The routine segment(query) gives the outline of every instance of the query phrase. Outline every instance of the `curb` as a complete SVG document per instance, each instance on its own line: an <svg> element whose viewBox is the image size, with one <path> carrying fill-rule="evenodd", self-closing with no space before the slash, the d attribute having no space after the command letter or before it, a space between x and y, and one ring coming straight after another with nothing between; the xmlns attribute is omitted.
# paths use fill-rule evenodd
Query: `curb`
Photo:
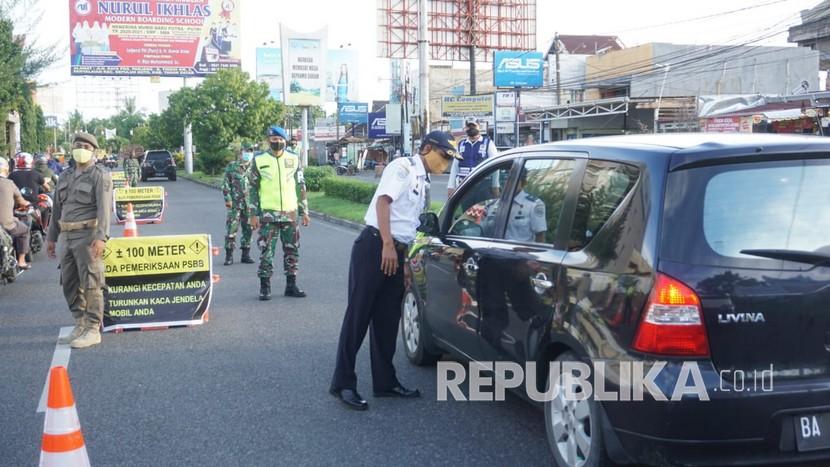
<svg viewBox="0 0 830 467"><path fill-rule="evenodd" d="M311 210L309 212L311 217L325 221L333 224L351 229L357 231L363 230L365 226L364 224L332 216L327 214ZM180 174L179 177L189 181L212 189L221 190L221 187L205 182L191 178L186 175Z"/></svg>

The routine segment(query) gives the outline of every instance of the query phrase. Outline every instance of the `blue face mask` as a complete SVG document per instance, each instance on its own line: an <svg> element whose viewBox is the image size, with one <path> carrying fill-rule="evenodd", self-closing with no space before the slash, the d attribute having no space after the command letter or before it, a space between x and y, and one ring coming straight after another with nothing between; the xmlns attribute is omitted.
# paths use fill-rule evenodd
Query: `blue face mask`
<svg viewBox="0 0 830 467"><path fill-rule="evenodd" d="M251 152L243 152L241 157L242 161L247 162L251 161L253 157L253 153Z"/></svg>

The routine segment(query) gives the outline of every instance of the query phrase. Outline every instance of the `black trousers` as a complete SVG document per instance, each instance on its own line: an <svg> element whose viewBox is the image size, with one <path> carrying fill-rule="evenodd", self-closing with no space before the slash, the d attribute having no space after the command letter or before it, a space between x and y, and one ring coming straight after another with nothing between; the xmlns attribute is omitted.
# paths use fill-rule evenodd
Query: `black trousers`
<svg viewBox="0 0 830 467"><path fill-rule="evenodd" d="M336 389L356 389L357 381L355 370L355 359L367 332L370 328L371 360L373 387L374 391L386 391L398 385L393 360L396 347L402 300L404 293L404 279L403 268L404 252L402 247L398 249L399 268L395 275L387 276L381 271L382 243L379 232L368 226L358 237L354 243L351 255L349 275L348 304L343 321L338 345L336 366L331 385Z"/></svg>

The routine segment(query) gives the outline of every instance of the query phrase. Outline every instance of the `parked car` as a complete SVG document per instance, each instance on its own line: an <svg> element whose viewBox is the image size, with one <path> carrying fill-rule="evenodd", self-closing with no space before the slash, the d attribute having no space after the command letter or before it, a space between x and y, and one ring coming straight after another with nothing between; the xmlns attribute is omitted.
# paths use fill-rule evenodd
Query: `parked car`
<svg viewBox="0 0 830 467"><path fill-rule="evenodd" d="M830 183L830 139L809 136L680 134L595 138L524 147L484 163L459 187L438 216L425 213L407 265L413 278L402 303L401 338L408 359L419 366L433 363L445 352L470 361L535 362L537 385L519 392L530 400L530 390L543 391L564 381L580 393L591 389L563 368L563 379L548 383L548 362L585 362L606 388L620 390L626 380L621 363L654 367L656 362L666 362L654 384L668 396L680 383L697 382L710 400L688 393L666 402L647 390L642 401L566 400L561 393L542 404L546 430L555 465L572 467L635 463L653 465L753 465L830 459ZM686 364L697 369L699 380L687 379ZM620 370L598 374L599 362Z"/></svg>
<svg viewBox="0 0 830 467"><path fill-rule="evenodd" d="M166 150L150 150L145 152L141 165L141 181L145 181L151 177L165 177L172 181L176 181L177 177L175 161L171 153Z"/></svg>

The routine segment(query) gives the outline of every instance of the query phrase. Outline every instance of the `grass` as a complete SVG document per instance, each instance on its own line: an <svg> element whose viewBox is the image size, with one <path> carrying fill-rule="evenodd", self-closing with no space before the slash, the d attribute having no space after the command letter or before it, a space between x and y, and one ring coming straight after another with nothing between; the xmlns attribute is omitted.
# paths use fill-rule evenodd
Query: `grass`
<svg viewBox="0 0 830 467"><path fill-rule="evenodd" d="M199 171L194 171L192 175L189 175L181 171L177 175L183 178L198 181L209 184L216 187L221 187L223 180L222 181L223 176L221 175L211 176Z"/></svg>
<svg viewBox="0 0 830 467"><path fill-rule="evenodd" d="M314 211L322 213L334 217L360 223L363 223L364 217L369 205L327 196L322 192L310 192L307 194L309 202L309 208ZM438 213L442 207L444 203L435 201L431 203L431 211Z"/></svg>

